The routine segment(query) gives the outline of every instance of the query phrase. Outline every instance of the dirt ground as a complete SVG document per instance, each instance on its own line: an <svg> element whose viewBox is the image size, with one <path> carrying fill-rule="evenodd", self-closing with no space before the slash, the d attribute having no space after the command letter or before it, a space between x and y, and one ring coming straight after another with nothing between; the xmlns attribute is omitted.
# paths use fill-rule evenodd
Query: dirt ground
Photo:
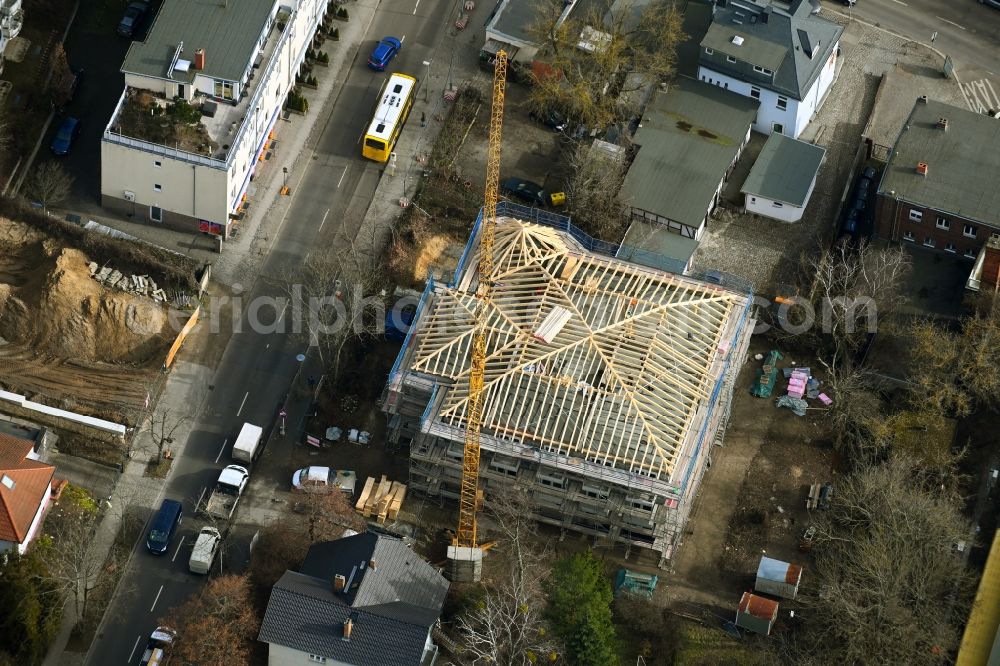
<svg viewBox="0 0 1000 666"><path fill-rule="evenodd" d="M174 335L165 308L150 299L108 289L91 278L87 257L75 249L64 247L42 233L17 222L0 218L0 385L64 407L108 416L137 411Z"/></svg>

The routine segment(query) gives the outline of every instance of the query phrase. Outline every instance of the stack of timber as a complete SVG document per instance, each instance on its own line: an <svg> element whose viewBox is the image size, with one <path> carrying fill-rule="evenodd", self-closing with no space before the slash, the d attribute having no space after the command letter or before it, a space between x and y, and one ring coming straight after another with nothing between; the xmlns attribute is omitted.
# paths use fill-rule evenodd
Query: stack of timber
<svg viewBox="0 0 1000 666"><path fill-rule="evenodd" d="M375 517L379 524L383 524L388 520L396 520L406 493L406 485L400 482L390 481L383 475L378 482L372 477L368 477L355 507L365 518Z"/></svg>

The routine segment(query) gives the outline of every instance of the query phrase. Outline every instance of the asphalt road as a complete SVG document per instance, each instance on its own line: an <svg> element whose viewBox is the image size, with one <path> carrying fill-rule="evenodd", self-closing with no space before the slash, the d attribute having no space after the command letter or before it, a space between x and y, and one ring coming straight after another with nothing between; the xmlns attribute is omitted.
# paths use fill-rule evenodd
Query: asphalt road
<svg viewBox="0 0 1000 666"><path fill-rule="evenodd" d="M980 112L990 109L1000 109L1000 10L981 4L976 0L860 0L850 12L854 16L919 42L929 43L936 32L932 46L953 59L958 70L963 90L973 109ZM842 3L826 0L824 7L847 14L848 10Z"/></svg>
<svg viewBox="0 0 1000 666"><path fill-rule="evenodd" d="M137 547L124 580L88 656L87 664L137 664L146 640L160 617L194 593L206 578L187 572L187 562L195 536L205 521L193 514L198 498L207 494L220 469L230 462L231 445L243 421L252 420L268 429L273 427L279 406L298 369L296 357L304 343L290 335L254 333L244 324L242 332L233 333L211 384L211 390L182 454L176 459L163 496L183 500L186 517L166 556L155 557L146 552L143 543ZM311 161L299 182L291 183L294 199L276 234L262 269L262 276L276 278L289 273L312 248L354 237L380 178L381 166L360 158L360 136L372 112L380 86L387 75L369 71L364 64L376 40L387 34L404 37L404 47L389 69L422 75L422 65L446 28L454 0L415 0L407 7L380 8L345 83L331 109L313 154L300 156ZM245 563L254 526L243 523L238 506L235 526L227 541L223 568L238 571ZM271 279L260 279L245 300L260 296L283 297L284 291ZM261 317L265 324L285 315L266 310ZM300 421L293 412L289 426Z"/></svg>

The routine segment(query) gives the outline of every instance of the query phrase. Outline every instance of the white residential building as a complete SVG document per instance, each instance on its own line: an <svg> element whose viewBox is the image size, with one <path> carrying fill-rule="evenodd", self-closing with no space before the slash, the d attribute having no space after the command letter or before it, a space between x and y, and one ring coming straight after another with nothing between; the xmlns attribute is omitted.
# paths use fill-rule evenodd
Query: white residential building
<svg viewBox="0 0 1000 666"><path fill-rule="evenodd" d="M834 81L842 27L813 13L809 0L793 0L789 3L722 0L714 13L713 21L700 45L698 76L700 80L757 100L761 105L752 129L767 134L774 132L797 138L821 106Z"/></svg>
<svg viewBox="0 0 1000 666"><path fill-rule="evenodd" d="M145 221L188 231L202 231L228 237L233 220L239 220L256 167L262 162L284 104L327 6L327 0L242 0L238 2L202 2L198 0L165 0L144 42L133 42L122 66L126 87L101 139L101 189L103 205Z"/></svg>
<svg viewBox="0 0 1000 666"><path fill-rule="evenodd" d="M745 197L745 211L785 222L798 222L802 217L814 190L819 170L825 159L825 150L821 147L773 132L768 139L747 177L741 190Z"/></svg>

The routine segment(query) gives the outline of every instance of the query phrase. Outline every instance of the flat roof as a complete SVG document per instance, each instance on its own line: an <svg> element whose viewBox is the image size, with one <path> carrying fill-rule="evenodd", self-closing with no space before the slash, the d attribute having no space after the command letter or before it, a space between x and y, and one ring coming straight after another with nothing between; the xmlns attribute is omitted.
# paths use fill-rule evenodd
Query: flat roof
<svg viewBox="0 0 1000 666"><path fill-rule="evenodd" d="M996 227L1000 227L1000 189L997 185L1000 163L1000 120L933 100L922 101L918 99L894 146L878 188L878 193ZM921 162L928 164L926 176L917 173L916 166ZM939 119L947 119L947 130L938 127Z"/></svg>
<svg viewBox="0 0 1000 666"><path fill-rule="evenodd" d="M164 0L144 42L132 42L121 69L121 72L191 83L197 73L212 78L239 82L248 67L264 28L278 4L278 0ZM193 61L196 49L205 49L205 69L199 72L191 68L182 72L175 67L172 75L168 76L177 49L183 43L180 59Z"/></svg>
<svg viewBox="0 0 1000 666"><path fill-rule="evenodd" d="M752 168L741 190L745 194L753 194L768 199L801 207L805 206L812 186L819 169L825 158L826 151L821 147L777 133L772 133L767 140Z"/></svg>
<svg viewBox="0 0 1000 666"><path fill-rule="evenodd" d="M640 147L622 185L622 197L630 206L697 228L706 216L711 201L728 168L734 161L759 107L758 101L709 84L683 77L665 93L657 93L647 108L633 141Z"/></svg>

